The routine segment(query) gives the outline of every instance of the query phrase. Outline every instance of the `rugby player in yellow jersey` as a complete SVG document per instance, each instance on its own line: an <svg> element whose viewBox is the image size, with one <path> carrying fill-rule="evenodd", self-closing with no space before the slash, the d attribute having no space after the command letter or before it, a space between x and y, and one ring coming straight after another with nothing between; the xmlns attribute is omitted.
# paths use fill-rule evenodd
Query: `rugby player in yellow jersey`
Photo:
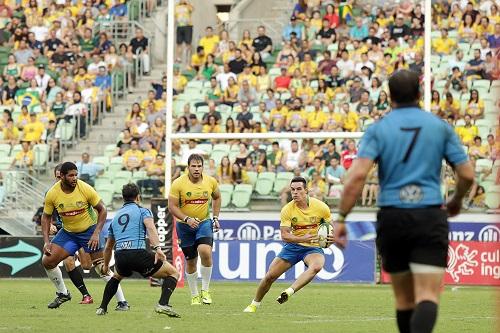
<svg viewBox="0 0 500 333"><path fill-rule="evenodd" d="M66 162L61 165L60 172L60 180L46 193L42 218L42 229L44 241L42 264L49 278L54 284L57 290L55 300L48 305L49 308L58 308L62 303L71 300L71 296L64 283L61 271L58 266L60 262L69 256L74 254L78 249L83 248L85 252L89 253L96 271L105 281L111 279L112 273L108 271L103 271L103 250L104 240L100 238L100 233L105 222L107 213L105 207L96 191L89 185L77 179L77 166L71 162ZM52 215L56 209L64 225L50 243L49 239L49 233ZM116 310L127 311L129 307L119 287L116 296L118 303Z"/></svg>
<svg viewBox="0 0 500 333"><path fill-rule="evenodd" d="M177 218L176 228L181 248L186 259L186 277L191 293L191 305L211 304L212 300L209 288L212 270L212 259L213 231L218 231L220 227L218 219L221 205L221 198L217 181L212 177L203 173L203 156L196 154L191 154L188 159L188 173L181 176L174 181L171 186L168 203L170 213ZM202 284L201 295L198 291L197 280L197 259L200 255ZM213 216L211 221L209 205L210 197L212 201Z"/></svg>
<svg viewBox="0 0 500 333"><path fill-rule="evenodd" d="M93 304L93 299L88 291L84 282L83 277L81 273L76 266L75 259L76 253L69 256L63 260L63 264L70 279L74 285L82 294L82 300L79 304ZM78 251L78 257L82 268L88 270L92 267L90 255L84 251L81 247ZM51 227L50 234L55 234L63 227L61 219L55 208L53 215L56 218ZM56 182L60 180L60 169L63 163L61 163L56 166L54 170L54 174Z"/></svg>
<svg viewBox="0 0 500 333"><path fill-rule="evenodd" d="M245 308L244 312L256 312L262 300L276 279L300 261L304 262L307 268L290 287L283 291L276 300L281 304L287 301L290 296L297 292L311 281L323 267L325 262L323 250L319 247L317 234L319 223L331 223L331 215L329 207L320 200L308 196L307 183L303 177L298 176L291 180L290 187L293 200L283 207L281 211L280 223L281 237L285 244L283 248L271 264L264 278L261 280L252 303ZM333 235L329 235L327 239L328 246L334 242Z"/></svg>

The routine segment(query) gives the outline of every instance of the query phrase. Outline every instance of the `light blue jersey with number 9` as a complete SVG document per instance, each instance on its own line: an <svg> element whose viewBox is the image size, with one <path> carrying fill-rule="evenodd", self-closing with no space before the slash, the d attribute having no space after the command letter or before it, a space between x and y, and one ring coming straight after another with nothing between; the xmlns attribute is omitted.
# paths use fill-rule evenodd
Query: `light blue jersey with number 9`
<svg viewBox="0 0 500 333"><path fill-rule="evenodd" d="M151 211L132 202L124 204L122 208L115 215L109 227L109 232L108 237L114 238L116 242L115 247L115 251L134 249L146 249L146 244L145 240L146 236L146 229L144 225L144 219L148 217L152 217Z"/></svg>
<svg viewBox="0 0 500 333"><path fill-rule="evenodd" d="M415 107L409 107L394 110L381 120L370 126L362 138L360 148L358 152L358 158L367 158L378 163L380 190L378 203L380 207L389 206L404 208L416 208L443 204L443 198L440 188L440 178L443 158L453 166L459 165L466 162L468 158L457 136L451 126L434 115Z"/></svg>

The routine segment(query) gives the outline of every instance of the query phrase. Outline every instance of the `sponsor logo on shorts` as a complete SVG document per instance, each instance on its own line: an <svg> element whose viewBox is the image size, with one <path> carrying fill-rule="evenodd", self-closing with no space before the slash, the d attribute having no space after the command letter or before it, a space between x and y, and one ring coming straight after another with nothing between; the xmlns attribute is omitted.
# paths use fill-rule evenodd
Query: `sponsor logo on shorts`
<svg viewBox="0 0 500 333"><path fill-rule="evenodd" d="M477 250L470 250L469 246L463 244L459 244L454 248L450 245L448 248L448 267L446 270L451 276L454 282L458 283L461 276L469 276L474 274L474 270L473 267L478 267L478 262L476 259L478 252Z"/></svg>
<svg viewBox="0 0 500 333"><path fill-rule="evenodd" d="M59 212L60 215L65 217L69 217L74 216L81 214L85 212L85 209L78 209L80 210L76 210L65 212Z"/></svg>
<svg viewBox="0 0 500 333"><path fill-rule="evenodd" d="M208 199L194 199L192 200L187 200L186 199L185 204L204 204L208 202Z"/></svg>
<svg viewBox="0 0 500 333"><path fill-rule="evenodd" d="M423 200L423 192L420 186L411 184L413 185L408 185L400 189L400 200L405 203L417 203Z"/></svg>

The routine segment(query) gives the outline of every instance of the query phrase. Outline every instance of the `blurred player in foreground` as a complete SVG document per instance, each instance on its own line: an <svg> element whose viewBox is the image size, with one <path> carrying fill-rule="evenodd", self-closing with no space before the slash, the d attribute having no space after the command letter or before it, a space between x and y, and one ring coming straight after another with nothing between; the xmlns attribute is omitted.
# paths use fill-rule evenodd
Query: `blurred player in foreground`
<svg viewBox="0 0 500 333"><path fill-rule="evenodd" d="M220 227L218 218L221 205L221 199L217 181L212 177L203 173L203 157L197 154L191 154L188 159L188 173L181 176L172 183L169 196L168 205L170 213L177 218L176 228L181 248L186 259L186 277L191 293L191 305L212 304L212 299L209 288L212 271L212 258L213 232L218 231ZM197 267L197 259L200 255L202 284L201 295L198 291L197 280L198 276ZM209 199L212 199L213 219L210 219Z"/></svg>
<svg viewBox="0 0 500 333"><path fill-rule="evenodd" d="M69 277L76 288L81 292L82 296L82 301L80 301L80 304L93 304L93 299L88 291L84 282L83 277L79 269L76 267L75 260L76 253L69 256L62 261ZM90 255L81 248L78 251L78 256L82 269L90 270L92 266ZM55 219L54 223L51 227L50 234L56 234L63 227L61 218L60 217L56 210L54 210L53 216ZM60 179L60 170L62 163L61 163L56 166L54 170L54 175L57 183Z"/></svg>
<svg viewBox="0 0 500 333"><path fill-rule="evenodd" d="M253 301L243 311L252 313L256 312L262 300L276 279L300 261L304 262L307 268L290 287L283 291L276 301L281 304L311 281L323 267L325 262L323 249L319 247L317 233L320 223L331 223L331 215L329 207L320 200L308 196L307 183L303 177L294 177L290 184L292 201L283 207L281 211L280 223L281 237L285 244L283 248L271 264L265 276L259 285ZM329 235L327 239L328 245L334 242L333 235Z"/></svg>
<svg viewBox="0 0 500 333"><path fill-rule="evenodd" d="M77 179L77 166L71 162L66 162L61 165L60 172L60 181L53 185L51 189L46 193L42 221L42 228L44 243L42 263L50 280L54 283L57 290L55 300L47 306L51 308L57 308L63 303L70 300L71 296L64 283L61 271L58 266L61 261L75 253L78 249L83 248L85 252L89 253L97 274L107 281L111 278L111 272L103 270L103 257L102 250L103 240L100 240L100 233L105 222L107 213L104 204L95 190L89 185ZM62 221L63 227L50 242L49 233L52 215L56 209ZM118 302L117 310L125 311L130 308L124 297L120 286L116 294Z"/></svg>
<svg viewBox="0 0 500 333"><path fill-rule="evenodd" d="M390 273L395 297L397 323L400 333L428 333L432 331L437 318L440 287L447 263L448 239L448 226L447 217L459 214L463 198L473 181L474 172L458 138L451 126L429 112L425 112L418 107L420 96L419 78L416 73L402 69L390 77L389 86L393 111L382 119L369 127L362 139L357 159L349 171L339 207L339 218L335 228L336 243L345 248L347 241L347 231L344 223L346 215L350 212L363 188L367 176L374 163L379 163L380 191L378 203L381 208L377 216L377 246L382 258L383 268ZM440 176L443 158L456 170L458 180L454 195L444 208L440 187Z"/></svg>
<svg viewBox="0 0 500 333"><path fill-rule="evenodd" d="M109 233L104 252L104 270L108 270L113 248L115 249L115 273L105 286L102 302L95 314L100 315L107 314L107 307L111 299L116 292L120 282L123 278L131 276L133 272L137 272L146 277L152 276L156 278L163 278L162 292L159 302L155 309L156 313L165 314L171 317L180 317L168 303L171 295L175 289L179 275L175 267L168 263L160 245L159 239L151 212L139 205L140 199L139 189L136 184L130 183L123 186L122 195L125 204L116 214L109 228ZM146 250L146 232L150 241L151 247L155 252L154 254Z"/></svg>

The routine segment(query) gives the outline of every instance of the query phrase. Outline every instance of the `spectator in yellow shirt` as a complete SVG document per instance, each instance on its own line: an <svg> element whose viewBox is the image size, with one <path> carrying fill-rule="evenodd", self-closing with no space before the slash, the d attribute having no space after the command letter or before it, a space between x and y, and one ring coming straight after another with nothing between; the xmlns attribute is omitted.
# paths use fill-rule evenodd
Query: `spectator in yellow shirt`
<svg viewBox="0 0 500 333"><path fill-rule="evenodd" d="M317 65L312 59L311 55L307 52L304 56L304 60L299 66L301 74L305 76L310 80L317 77Z"/></svg>
<svg viewBox="0 0 500 333"><path fill-rule="evenodd" d="M32 143L39 143L43 134L45 127L43 123L37 119L36 113L31 112L30 117L30 122L24 127L23 132L24 136L23 140Z"/></svg>
<svg viewBox="0 0 500 333"><path fill-rule="evenodd" d="M154 90L150 90L148 93L148 98L141 102L140 106L142 110L143 110L147 109L150 103L153 103L155 111L159 111L164 105L164 101L155 99L156 94Z"/></svg>
<svg viewBox="0 0 500 333"><path fill-rule="evenodd" d="M217 50L218 44L220 40L218 35L213 34L213 28L209 26L205 28L205 36L201 38L198 45L203 47L206 53L210 53L215 54Z"/></svg>
<svg viewBox="0 0 500 333"><path fill-rule="evenodd" d="M221 133L221 129L219 125L218 126L216 118L214 115L210 115L208 118L208 120L207 124L203 126L202 132L205 133Z"/></svg>
<svg viewBox="0 0 500 333"><path fill-rule="evenodd" d="M444 114L444 118L449 117L447 116L453 115L456 120L460 115L460 103L458 100L454 99L452 94L450 92L446 92L445 97L446 98L441 101L441 110Z"/></svg>
<svg viewBox="0 0 500 333"><path fill-rule="evenodd" d="M345 120L345 116L343 113L339 112L335 112L335 107L333 103L329 103L328 106L328 114L326 115L326 119L324 123L323 130L328 131L332 131L339 132L343 131L344 124Z"/></svg>
<svg viewBox="0 0 500 333"><path fill-rule="evenodd" d="M434 40L432 44L434 52L439 55L450 55L456 47L456 42L452 39L448 37L448 30L444 28L442 29L441 30L441 37Z"/></svg>
<svg viewBox="0 0 500 333"><path fill-rule="evenodd" d="M468 146L472 144L473 142L474 136L475 138L478 134L478 129L476 125L471 124L471 117L468 113L464 117L465 124L456 128L456 131L463 144Z"/></svg>
<svg viewBox="0 0 500 333"><path fill-rule="evenodd" d="M34 159L33 151L31 150L29 142L23 140L22 145L22 150L17 153L11 164L12 169L15 165L17 168L24 169L31 169Z"/></svg>
<svg viewBox="0 0 500 333"><path fill-rule="evenodd" d="M136 140L132 140L131 143L131 148L124 153L123 156L123 161L124 169L130 171L132 171L139 170L143 164L144 156L143 152L139 149L138 141Z"/></svg>
<svg viewBox="0 0 500 333"><path fill-rule="evenodd" d="M174 66L173 77L173 87L175 91L179 94L183 92L185 87L186 86L188 82L187 78L183 75L181 73L180 68L178 65Z"/></svg>
<svg viewBox="0 0 500 333"><path fill-rule="evenodd" d="M486 38L490 35L494 34L494 28L492 24L490 24L490 21L488 17L484 16L482 18L481 16L480 24L476 26L475 30L477 34L478 38Z"/></svg>
<svg viewBox="0 0 500 333"><path fill-rule="evenodd" d="M256 88L257 86L257 77L252 73L252 69L250 65L246 65L244 68L243 72L238 75L238 85L241 87L244 81L248 81L248 82L252 87Z"/></svg>
<svg viewBox="0 0 500 333"><path fill-rule="evenodd" d="M474 136L474 143L469 147L469 151L468 152L470 157L476 159L484 159L489 157L490 148L489 148L488 144L482 145L482 140L480 136L476 136L475 138Z"/></svg>
<svg viewBox="0 0 500 333"><path fill-rule="evenodd" d="M24 104L21 108L21 114L19 114L19 115L16 122L16 126L17 126L19 130L23 130L23 129L30 121L30 117L27 106L25 105Z"/></svg>
<svg viewBox="0 0 500 333"><path fill-rule="evenodd" d="M276 107L273 109L271 111L267 125L270 131L280 131L285 127L287 115L288 115L288 107L284 106L281 100L282 99L276 99Z"/></svg>
<svg viewBox="0 0 500 333"><path fill-rule="evenodd" d="M470 98L467 104L467 106L465 112L468 116L469 115L475 120L483 118L484 110L484 102L483 100L479 98L479 94L477 89L472 89L470 94Z"/></svg>
<svg viewBox="0 0 500 333"><path fill-rule="evenodd" d="M0 142L8 144L13 145L17 144L19 141L19 132L18 128L14 125L14 121L10 118L9 118L4 128L3 129L3 138Z"/></svg>
<svg viewBox="0 0 500 333"><path fill-rule="evenodd" d="M307 119L307 129L312 132L319 132L322 128L326 122L326 116L322 108L322 104L320 100L315 100L314 105L314 110L308 114Z"/></svg>
<svg viewBox="0 0 500 333"><path fill-rule="evenodd" d="M342 106L342 110L345 115L344 128L345 130L350 132L354 132L358 131L359 127L359 118L358 114L354 111L350 110L350 107L348 103L343 103Z"/></svg>
<svg viewBox="0 0 500 333"><path fill-rule="evenodd" d="M300 85L296 90L296 94L302 101L304 105L309 105L311 104L314 93L313 89L310 87L309 82L307 76L302 76L300 81Z"/></svg>
<svg viewBox="0 0 500 333"><path fill-rule="evenodd" d="M145 145L145 149L143 153L143 165L146 170L147 170L151 163L153 163L155 159L158 154L157 150L153 148L153 143L149 141L147 141L143 144Z"/></svg>
<svg viewBox="0 0 500 333"><path fill-rule="evenodd" d="M202 46L198 46L196 50L196 53L191 56L191 66L197 73L206 61L207 55L210 53L206 53L204 47Z"/></svg>
<svg viewBox="0 0 500 333"><path fill-rule="evenodd" d="M56 121L56 117L54 113L55 112L53 112L45 106L45 107L46 108L42 107L42 112L38 113L37 116L37 120L44 124L44 127L47 128L50 120Z"/></svg>

